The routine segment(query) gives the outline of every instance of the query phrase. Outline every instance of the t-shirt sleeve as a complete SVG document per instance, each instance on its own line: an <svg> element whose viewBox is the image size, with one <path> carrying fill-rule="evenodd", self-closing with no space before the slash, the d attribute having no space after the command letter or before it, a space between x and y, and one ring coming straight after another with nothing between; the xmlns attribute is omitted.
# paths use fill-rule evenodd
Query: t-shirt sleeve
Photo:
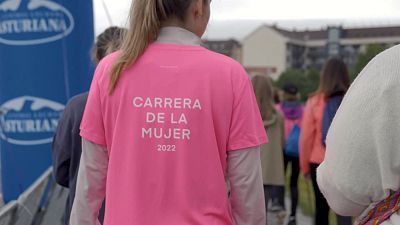
<svg viewBox="0 0 400 225"><path fill-rule="evenodd" d="M267 136L255 96L251 81L244 69L241 66L234 71L235 76L233 79L233 106L227 150L229 151L255 147L263 144L267 142Z"/></svg>
<svg viewBox="0 0 400 225"><path fill-rule="evenodd" d="M100 62L96 69L94 77L91 85L89 94L88 98L83 117L80 128L80 135L84 138L96 144L106 146L105 129L104 127L103 112L101 104L101 94L100 90L99 81L100 77L102 77L105 70L104 62Z"/></svg>

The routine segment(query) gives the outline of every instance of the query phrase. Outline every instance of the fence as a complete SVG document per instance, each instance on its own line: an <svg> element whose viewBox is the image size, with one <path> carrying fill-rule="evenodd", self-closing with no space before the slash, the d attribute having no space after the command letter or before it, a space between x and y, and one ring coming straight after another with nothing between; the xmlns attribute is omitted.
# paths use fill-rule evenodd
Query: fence
<svg viewBox="0 0 400 225"><path fill-rule="evenodd" d="M64 214L65 205L68 194L68 190L63 188L56 183L52 175L52 168L49 168L46 172L19 197L18 200L10 202L0 209L0 225L62 225L62 218Z"/></svg>

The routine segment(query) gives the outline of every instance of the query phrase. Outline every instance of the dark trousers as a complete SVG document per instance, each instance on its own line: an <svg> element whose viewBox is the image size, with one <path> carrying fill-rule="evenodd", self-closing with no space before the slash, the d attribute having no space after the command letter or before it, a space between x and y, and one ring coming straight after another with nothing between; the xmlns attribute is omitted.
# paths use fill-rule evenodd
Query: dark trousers
<svg viewBox="0 0 400 225"><path fill-rule="evenodd" d="M336 214L337 218L337 224L340 225L351 225L353 224L352 222L352 218L350 217L348 217L337 215Z"/></svg>
<svg viewBox="0 0 400 225"><path fill-rule="evenodd" d="M330 209L328 204L326 200L322 194L317 184L316 176L316 172L317 168L320 165L316 164L311 164L311 176L314 190L315 194L316 208L316 213L315 217L316 225L329 225L329 211ZM336 215L337 217L337 224L340 225L352 225L352 218L350 217L343 217L345 216Z"/></svg>
<svg viewBox="0 0 400 225"><path fill-rule="evenodd" d="M272 195L272 186L270 185L264 185L263 188L264 186L264 191L265 203L265 207L268 212L268 206L270 199L271 201Z"/></svg>
<svg viewBox="0 0 400 225"><path fill-rule="evenodd" d="M272 189L272 195L273 200L272 200L275 205L279 205L283 209L285 209L285 186L273 186Z"/></svg>
<svg viewBox="0 0 400 225"><path fill-rule="evenodd" d="M286 173L289 163L291 164L292 172L291 170L290 182L289 187L290 185L291 199L291 209L290 216L296 216L297 207L298 203L298 179L300 171L299 162L299 158L286 155L285 156L284 160L285 164L285 173Z"/></svg>
<svg viewBox="0 0 400 225"><path fill-rule="evenodd" d="M270 201L274 204L279 206L283 208L281 209L284 209L284 186L268 185L264 185L264 192L266 209L268 210L268 205Z"/></svg>
<svg viewBox="0 0 400 225"><path fill-rule="evenodd" d="M329 211L330 209L326 199L325 199L318 186L316 177L316 173L317 167L320 165L316 164L310 164L311 171L311 177L315 195L315 204L316 208L315 217L315 224L318 225L329 225Z"/></svg>

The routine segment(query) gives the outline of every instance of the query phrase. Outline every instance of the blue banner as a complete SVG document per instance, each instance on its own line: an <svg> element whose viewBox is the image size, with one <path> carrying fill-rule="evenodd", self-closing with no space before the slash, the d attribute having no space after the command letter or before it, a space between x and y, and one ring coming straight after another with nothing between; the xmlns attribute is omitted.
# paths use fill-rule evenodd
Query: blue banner
<svg viewBox="0 0 400 225"><path fill-rule="evenodd" d="M77 94L88 90L92 76L92 67L90 59L90 54L94 37L92 0L0 0L0 132L1 172L3 197L6 202L15 199L41 175L51 164L51 142L59 118L68 99Z"/></svg>

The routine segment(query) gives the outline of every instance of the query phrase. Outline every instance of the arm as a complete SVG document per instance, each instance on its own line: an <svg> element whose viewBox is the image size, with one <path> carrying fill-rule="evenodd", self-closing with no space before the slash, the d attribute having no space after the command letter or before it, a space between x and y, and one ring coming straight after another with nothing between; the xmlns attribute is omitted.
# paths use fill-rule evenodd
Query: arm
<svg viewBox="0 0 400 225"><path fill-rule="evenodd" d="M104 146L95 144L82 138L82 154L79 171L77 184L76 193L71 213L70 222L71 225L101 225L97 218L103 201L105 197L107 172L108 168L108 154L107 150Z"/></svg>
<svg viewBox="0 0 400 225"><path fill-rule="evenodd" d="M56 182L60 185L66 188L69 188L69 175L70 163L71 159L70 158L70 154L63 147L53 143L53 148L52 146L53 152L53 172Z"/></svg>
<svg viewBox="0 0 400 225"><path fill-rule="evenodd" d="M344 108L349 112L344 115L338 115L336 122L331 126L330 134L334 134L327 138L327 150L325 159L317 171L317 181L321 191L327 200L330 206L337 214L345 216L358 216L366 209L369 204L367 189L372 188L369 182L373 180L379 179L379 168L372 169L376 163L374 163L375 154L367 147L362 147L367 143L373 144L368 140L373 135L366 135L370 128L365 127L361 129L365 135L359 135L355 136L353 132L349 132L345 130L352 130L358 134L362 134L360 128L365 121L359 116L359 112L351 112ZM371 160L364 161L366 155ZM366 172L371 177L365 177ZM369 166L363 166L364 163L369 164ZM356 149L363 148L362 152ZM351 124L352 129L349 129L349 124ZM372 165L371 169L367 168ZM352 123L348 123L351 119Z"/></svg>
<svg viewBox="0 0 400 225"><path fill-rule="evenodd" d="M330 181L330 177L326 175L326 170L319 166L318 170L318 174L317 178L318 184L325 197L329 202L330 207L338 214L344 216L357 216L361 214L366 208L366 206L353 201L349 198L343 193L342 193L340 189L331 182Z"/></svg>
<svg viewBox="0 0 400 225"><path fill-rule="evenodd" d="M69 188L69 174L71 158L71 151L73 151L71 144L72 142L72 119L67 106L62 115L59 121L55 135L53 139L52 147L53 169L54 176L57 183L64 187Z"/></svg>
<svg viewBox="0 0 400 225"><path fill-rule="evenodd" d="M228 177L231 187L231 202L233 218L236 225L266 225L266 212L265 208L263 187L260 157L260 147L246 149L228 152Z"/></svg>
<svg viewBox="0 0 400 225"><path fill-rule="evenodd" d="M315 132L316 132L314 120L312 112L312 102L309 100L306 105L304 113L302 118L301 131L299 143L300 153L300 167L303 174L306 175L310 173L310 161L311 153L313 146L315 136Z"/></svg>
<svg viewBox="0 0 400 225"><path fill-rule="evenodd" d="M398 114L400 107L399 101L400 97L400 89L398 73L400 66L396 61L399 56L399 48L393 48L381 54L369 63L350 88L339 109L328 133L326 156L324 161L318 169L317 178L319 186L333 210L342 215L355 216L360 216L362 211L389 196L391 191L397 191L400 187L400 118Z"/></svg>

